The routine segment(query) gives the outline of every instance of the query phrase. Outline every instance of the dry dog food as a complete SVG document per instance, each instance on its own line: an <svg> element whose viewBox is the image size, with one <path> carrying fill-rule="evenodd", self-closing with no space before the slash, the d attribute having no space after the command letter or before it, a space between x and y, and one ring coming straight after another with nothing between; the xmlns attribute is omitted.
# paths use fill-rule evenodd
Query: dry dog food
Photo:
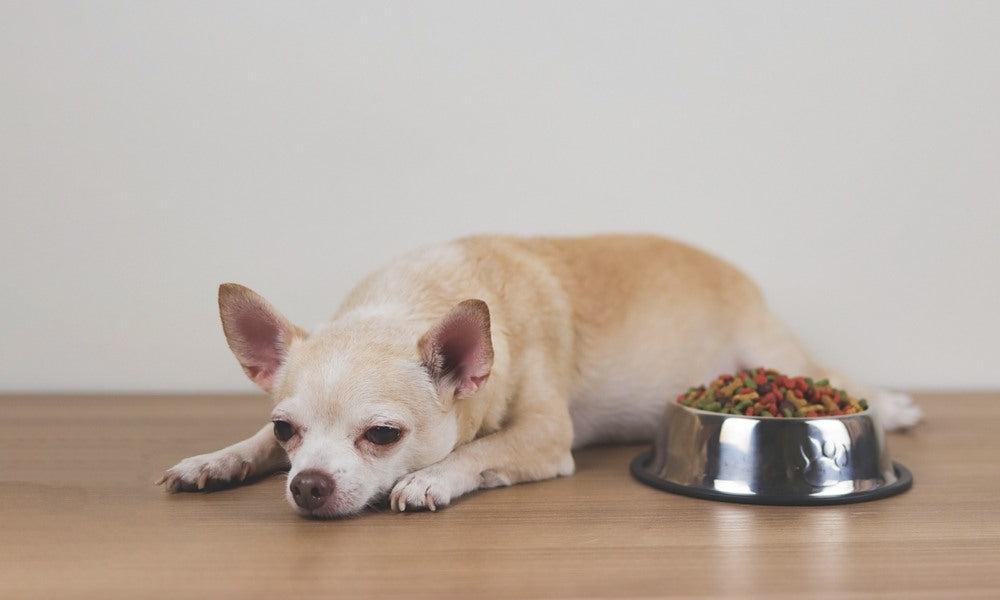
<svg viewBox="0 0 1000 600"><path fill-rule="evenodd" d="M706 386L693 387L678 397L678 402L691 408L728 414L765 417L813 417L836 416L858 413L869 408L866 400L853 398L844 391L830 386L827 380L814 381L807 377L790 377L771 369L757 368L719 376Z"/></svg>

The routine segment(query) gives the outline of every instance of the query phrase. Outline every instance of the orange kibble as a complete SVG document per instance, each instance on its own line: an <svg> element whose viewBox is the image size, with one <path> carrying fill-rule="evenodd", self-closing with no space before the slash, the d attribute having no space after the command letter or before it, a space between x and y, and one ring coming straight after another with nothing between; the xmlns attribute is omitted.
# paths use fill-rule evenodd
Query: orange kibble
<svg viewBox="0 0 1000 600"><path fill-rule="evenodd" d="M830 386L826 380L816 382L801 376L790 377L776 371L759 367L754 370L744 369L735 374L721 374L708 384L691 388L685 393L678 395L677 401L686 406L703 410L751 416L780 417L791 417L795 414L812 418L855 414L868 408L866 403ZM767 392L762 394L753 388L767 386ZM786 410L781 410L783 404Z"/></svg>

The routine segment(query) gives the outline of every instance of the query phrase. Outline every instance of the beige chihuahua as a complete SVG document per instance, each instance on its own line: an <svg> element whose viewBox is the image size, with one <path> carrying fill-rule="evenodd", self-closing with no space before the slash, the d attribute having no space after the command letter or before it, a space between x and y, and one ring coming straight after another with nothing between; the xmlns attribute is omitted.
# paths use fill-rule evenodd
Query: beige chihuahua
<svg viewBox="0 0 1000 600"><path fill-rule="evenodd" d="M229 345L249 378L274 397L273 421L250 438L213 453L188 458L165 472L161 480L171 492L226 486L288 468L287 499L302 515L320 517L348 516L388 497L392 510L437 509L474 490L568 475L574 471L572 448L599 442L633 442L653 439L664 404L689 387L740 368L762 366L822 378L832 374L815 365L793 336L768 312L756 287L734 267L686 245L652 236L603 236L577 239L472 237L414 253L368 277L350 294L331 322L309 334L292 324L255 292L230 283L219 289L220 314ZM887 428L908 427L921 419L921 411L906 395L856 388L837 378L839 384L871 399Z"/></svg>

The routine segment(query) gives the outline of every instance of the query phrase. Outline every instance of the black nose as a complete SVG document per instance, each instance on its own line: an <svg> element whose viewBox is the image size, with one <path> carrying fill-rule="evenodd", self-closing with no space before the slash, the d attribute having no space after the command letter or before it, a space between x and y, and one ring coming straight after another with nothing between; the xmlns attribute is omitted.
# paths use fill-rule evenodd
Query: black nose
<svg viewBox="0 0 1000 600"><path fill-rule="evenodd" d="M315 510L322 506L333 492L335 486L331 477L322 471L311 469L299 472L290 482L290 490L297 505L308 510Z"/></svg>

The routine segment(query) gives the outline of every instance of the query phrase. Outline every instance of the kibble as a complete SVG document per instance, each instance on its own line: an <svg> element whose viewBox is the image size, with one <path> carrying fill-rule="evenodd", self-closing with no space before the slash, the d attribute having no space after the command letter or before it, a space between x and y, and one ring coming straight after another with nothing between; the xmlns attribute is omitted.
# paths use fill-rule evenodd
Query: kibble
<svg viewBox="0 0 1000 600"><path fill-rule="evenodd" d="M677 399L682 405L706 411L737 415L784 418L840 416L858 413L869 408L866 399L856 399L843 390L832 387L827 380L814 381L807 377L785 375L775 370L762 368L742 370L735 374L721 374L708 384L691 388Z"/></svg>

